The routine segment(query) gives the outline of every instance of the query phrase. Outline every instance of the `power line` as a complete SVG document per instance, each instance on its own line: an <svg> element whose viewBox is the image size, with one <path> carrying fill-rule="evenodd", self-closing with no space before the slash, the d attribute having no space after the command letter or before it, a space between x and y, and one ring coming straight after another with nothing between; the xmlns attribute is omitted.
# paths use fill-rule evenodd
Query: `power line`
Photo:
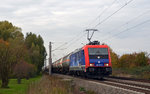
<svg viewBox="0 0 150 94"><path fill-rule="evenodd" d="M74 43L74 44L79 40L86 34L84 33L82 34L80 34L80 35L76 40L72 41L73 42L69 44L68 42L69 45L66 47L68 48L72 46L71 44Z"/></svg>
<svg viewBox="0 0 150 94"><path fill-rule="evenodd" d="M78 40L78 38L81 34L82 33L78 33L76 37L73 38L69 41L64 43L53 50L52 51L58 50L64 46L68 45L69 44L77 38ZM65 49L60 49L63 50Z"/></svg>
<svg viewBox="0 0 150 94"><path fill-rule="evenodd" d="M52 56L55 62L57 59L57 57L53 52Z"/></svg>
<svg viewBox="0 0 150 94"><path fill-rule="evenodd" d="M85 36L87 36L85 34L83 35L74 42L75 43L67 47L68 48L69 48L75 45L76 42L80 41L79 40ZM68 51L68 53L71 53L73 51ZM76 47L74 50L77 49ZM82 42L81 44L83 45ZM80 48L79 46L78 48Z"/></svg>
<svg viewBox="0 0 150 94"><path fill-rule="evenodd" d="M147 20L143 22L129 28L120 32L115 34L112 36L111 37L111 38L110 37L106 39L105 39L102 41L106 40L104 41L111 39L112 38L119 35L120 34L133 29L148 22L150 21L150 19L148 20Z"/></svg>
<svg viewBox="0 0 150 94"><path fill-rule="evenodd" d="M95 28L99 25L106 21L107 20L111 17L122 9L134 0L130 0L130 1L124 4L124 5L114 12L109 16L107 17L96 25L93 27Z"/></svg>
<svg viewBox="0 0 150 94"><path fill-rule="evenodd" d="M67 46L65 45L62 46L66 46L67 49L75 45L75 43L81 39L81 37L82 39L84 35L85 37L85 34L81 34L80 36L71 42L68 42ZM63 50L61 51L63 51L67 50L65 49ZM70 53L70 51L66 52L69 53Z"/></svg>
<svg viewBox="0 0 150 94"><path fill-rule="evenodd" d="M78 35L78 36L70 40L71 40L57 47L57 48L51 51L55 51L55 50L61 50L61 51L65 51L67 49L73 46L73 45L75 45L75 43L83 37L83 35L85 35L84 33L82 34L80 33L80 35ZM65 49L61 49L62 47L66 46ZM66 56L64 55L61 57ZM67 46L66 45L67 45ZM64 52L63 53L64 53Z"/></svg>
<svg viewBox="0 0 150 94"><path fill-rule="evenodd" d="M146 14L147 12L148 14L150 10L146 11L135 17L130 20L129 20L123 24L119 26L111 30L108 32L106 33L109 34L113 31L117 31L115 30L118 29L118 28L119 27L119 28L122 27L130 23L135 20L136 20L140 17Z"/></svg>
<svg viewBox="0 0 150 94"><path fill-rule="evenodd" d="M64 45L68 43L66 42L65 42L65 43L52 50L53 51L58 50Z"/></svg>
<svg viewBox="0 0 150 94"><path fill-rule="evenodd" d="M96 18L92 21L91 22L88 26L88 27L94 22L98 19L110 8L111 8L111 6L118 0L114 0L110 6L102 11Z"/></svg>

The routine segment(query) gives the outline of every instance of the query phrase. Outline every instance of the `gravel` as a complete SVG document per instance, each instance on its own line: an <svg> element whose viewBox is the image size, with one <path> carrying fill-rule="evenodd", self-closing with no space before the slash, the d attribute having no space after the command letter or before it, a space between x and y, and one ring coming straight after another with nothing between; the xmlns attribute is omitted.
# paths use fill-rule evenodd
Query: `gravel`
<svg viewBox="0 0 150 94"><path fill-rule="evenodd" d="M78 78L65 75L56 74L52 74L58 76L66 80L66 79L69 80L69 79L72 80L73 84L73 85L77 85L79 87L83 87L87 90L90 90L96 92L98 94L142 94L142 93L130 90L117 87L109 85L108 85L101 83L100 83L93 81L86 80Z"/></svg>

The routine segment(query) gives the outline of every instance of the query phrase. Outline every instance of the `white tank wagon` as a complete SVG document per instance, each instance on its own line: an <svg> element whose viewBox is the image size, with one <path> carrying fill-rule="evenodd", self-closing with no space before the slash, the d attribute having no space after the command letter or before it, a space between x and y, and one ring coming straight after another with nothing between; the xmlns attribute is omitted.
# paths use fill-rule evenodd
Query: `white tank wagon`
<svg viewBox="0 0 150 94"><path fill-rule="evenodd" d="M70 56L70 54L52 63L52 72L60 73L64 73L65 74L69 72Z"/></svg>

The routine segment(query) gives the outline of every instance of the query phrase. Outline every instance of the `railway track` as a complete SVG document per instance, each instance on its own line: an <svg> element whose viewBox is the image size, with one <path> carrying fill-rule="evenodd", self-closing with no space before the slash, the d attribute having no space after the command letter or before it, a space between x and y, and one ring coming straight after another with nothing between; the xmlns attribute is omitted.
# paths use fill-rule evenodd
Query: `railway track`
<svg viewBox="0 0 150 94"><path fill-rule="evenodd" d="M146 81L147 82L145 82L141 80L137 81L139 80L133 81L135 80L126 80L111 78L104 78L104 81L100 81L100 83L102 83L114 86L125 89L135 91L138 93L143 94L150 94L150 83Z"/></svg>
<svg viewBox="0 0 150 94"><path fill-rule="evenodd" d="M84 80L96 83L108 85L112 87L115 87L120 89L123 90L129 91L134 93L135 94L150 94L150 83L149 81L135 80L135 82L132 78L132 80L129 79L125 80L127 79L122 79L116 78L118 79L114 78L105 78L102 80L93 78L93 79L78 77L73 77L75 78ZM73 76L68 75L71 77Z"/></svg>
<svg viewBox="0 0 150 94"><path fill-rule="evenodd" d="M122 80L135 81L141 82L150 83L150 80L142 79L138 79L125 77L119 77L113 76L109 76L106 78L118 79L118 80Z"/></svg>

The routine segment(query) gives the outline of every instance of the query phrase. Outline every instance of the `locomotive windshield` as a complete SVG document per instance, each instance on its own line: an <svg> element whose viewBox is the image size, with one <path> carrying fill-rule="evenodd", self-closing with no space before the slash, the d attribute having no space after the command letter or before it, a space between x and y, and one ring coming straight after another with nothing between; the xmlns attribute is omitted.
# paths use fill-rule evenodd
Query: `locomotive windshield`
<svg viewBox="0 0 150 94"><path fill-rule="evenodd" d="M106 48L88 48L89 55L108 55L108 49Z"/></svg>
<svg viewBox="0 0 150 94"><path fill-rule="evenodd" d="M89 56L90 59L100 59L98 58L104 59L108 59L108 49L106 48L88 48Z"/></svg>

